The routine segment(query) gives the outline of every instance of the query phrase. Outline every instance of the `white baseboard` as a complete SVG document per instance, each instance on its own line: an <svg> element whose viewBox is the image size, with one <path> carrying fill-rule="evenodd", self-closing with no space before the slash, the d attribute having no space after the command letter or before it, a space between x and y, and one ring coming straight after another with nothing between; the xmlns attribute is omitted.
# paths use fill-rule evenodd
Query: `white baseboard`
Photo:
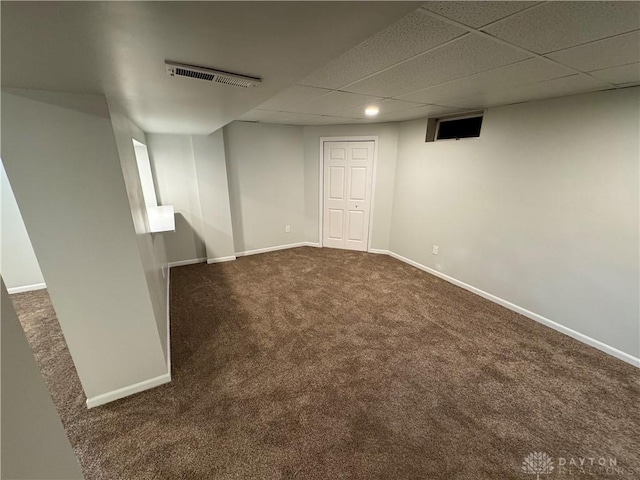
<svg viewBox="0 0 640 480"><path fill-rule="evenodd" d="M203 263L207 261L206 257L202 257L204 258L198 258L186 260L171 262L167 263L169 268L173 267L189 265L200 263Z"/></svg>
<svg viewBox="0 0 640 480"><path fill-rule="evenodd" d="M171 358L170 323L170 268L168 274L166 278L166 307L167 329L166 344L167 366L167 371L170 378L171 378Z"/></svg>
<svg viewBox="0 0 640 480"><path fill-rule="evenodd" d="M406 263L487 299L504 307L545 325L595 348L637 367L640 367L640 358L629 354L547 318L473 286L388 250L371 248L368 253L387 255ZM282 245L240 252L236 252L235 257L221 257L217 259L196 259L170 263L168 267L205 262L214 263L233 260L237 257L252 255L305 246L316 247L322 247L318 242L299 242L292 244ZM9 289L9 293L18 293L11 291L14 289Z"/></svg>
<svg viewBox="0 0 640 480"><path fill-rule="evenodd" d="M86 402L87 408L92 408L129 396L155 387L167 383L171 381L171 377L169 373L150 379L100 395L87 399Z"/></svg>
<svg viewBox="0 0 640 480"><path fill-rule="evenodd" d="M240 257L264 253L275 251L288 249L300 247L304 246L319 247L319 244L312 242L298 242L298 243L282 245L251 250L240 252L236 252L236 257Z"/></svg>
<svg viewBox="0 0 640 480"><path fill-rule="evenodd" d="M21 293L26 292L44 289L46 288L46 284L44 283L40 283L36 284L17 287L8 288L7 290L9 294Z"/></svg>
<svg viewBox="0 0 640 480"><path fill-rule="evenodd" d="M103 394L87 399L86 402L87 408L93 408L155 387L167 383L171 382L171 353L170 330L170 271L171 265L170 263L167 270L166 283L166 291L167 299L166 303L167 319L166 353L167 373L157 377L147 380ZM191 262L195 264L200 262Z"/></svg>
<svg viewBox="0 0 640 480"><path fill-rule="evenodd" d="M385 250L372 249L368 252L378 254L386 254L394 258L440 278L462 288L478 295L513 311L547 326L606 353L639 368L640 366L640 358L633 356L563 325L489 293L414 261L393 252Z"/></svg>
<svg viewBox="0 0 640 480"><path fill-rule="evenodd" d="M235 255L232 256L220 257L209 259L207 259L206 263L208 264L212 264L231 261L237 260Z"/></svg>

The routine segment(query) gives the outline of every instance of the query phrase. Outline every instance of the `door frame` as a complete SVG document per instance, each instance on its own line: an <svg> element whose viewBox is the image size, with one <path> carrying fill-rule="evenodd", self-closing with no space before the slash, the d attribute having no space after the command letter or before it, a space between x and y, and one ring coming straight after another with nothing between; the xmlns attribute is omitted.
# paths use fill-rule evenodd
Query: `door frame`
<svg viewBox="0 0 640 480"><path fill-rule="evenodd" d="M323 227L324 205L324 142L368 142L372 141L374 143L373 160L373 165L370 206L369 221L369 229L367 243L367 253L371 250L372 235L373 229L373 220L376 180L376 175L377 167L379 136L336 136L332 137L320 137L319 140L319 240L318 242L320 247L323 247Z"/></svg>

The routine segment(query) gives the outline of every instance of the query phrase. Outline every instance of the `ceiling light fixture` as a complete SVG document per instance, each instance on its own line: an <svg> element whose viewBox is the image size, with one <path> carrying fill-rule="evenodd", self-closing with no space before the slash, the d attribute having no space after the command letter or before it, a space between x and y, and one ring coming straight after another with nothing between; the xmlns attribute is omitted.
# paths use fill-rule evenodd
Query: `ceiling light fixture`
<svg viewBox="0 0 640 480"><path fill-rule="evenodd" d="M379 108L374 106L370 106L372 107L367 107L365 110L365 115L372 117L378 115L379 111Z"/></svg>

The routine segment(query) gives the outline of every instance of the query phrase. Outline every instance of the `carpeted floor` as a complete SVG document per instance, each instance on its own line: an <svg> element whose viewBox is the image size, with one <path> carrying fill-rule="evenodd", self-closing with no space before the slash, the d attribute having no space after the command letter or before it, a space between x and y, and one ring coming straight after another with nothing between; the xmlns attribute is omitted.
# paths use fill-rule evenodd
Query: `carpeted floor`
<svg viewBox="0 0 640 480"><path fill-rule="evenodd" d="M389 257L356 252L306 247L237 259L229 263L180 267L171 270L172 383L92 410L85 409L85 400L46 291L16 294L12 298L88 480L187 479L535 479L535 475L522 472L523 458L531 452L546 452L555 459L556 471L541 478L637 478L626 469L640 470L640 377L637 369L519 315ZM609 457L617 459L617 475L561 475L557 458Z"/></svg>

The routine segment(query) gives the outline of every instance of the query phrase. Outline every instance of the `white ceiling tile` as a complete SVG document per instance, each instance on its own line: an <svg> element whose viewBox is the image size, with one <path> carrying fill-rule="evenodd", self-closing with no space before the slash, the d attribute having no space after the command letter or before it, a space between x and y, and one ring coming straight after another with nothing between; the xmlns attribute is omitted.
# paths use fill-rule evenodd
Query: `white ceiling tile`
<svg viewBox="0 0 640 480"><path fill-rule="evenodd" d="M617 87L621 88L636 87L640 87L640 81L634 81L636 82L631 82L617 85Z"/></svg>
<svg viewBox="0 0 640 480"><path fill-rule="evenodd" d="M356 93L375 95L383 97L394 97L432 86L468 76L525 59L527 55L477 35L469 34L460 39L378 74L346 87L345 90Z"/></svg>
<svg viewBox="0 0 640 480"><path fill-rule="evenodd" d="M421 106L421 105L412 102L408 102L390 99L387 99L365 105L367 106L377 106L379 109L379 116L381 116L395 112L403 111L415 108ZM364 111L366 106L362 106L357 108L346 109L335 112L336 115L357 118L366 118Z"/></svg>
<svg viewBox="0 0 640 480"><path fill-rule="evenodd" d="M262 120L268 117L271 112L270 111L254 109L247 112L237 119L239 121L253 122L257 122Z"/></svg>
<svg viewBox="0 0 640 480"><path fill-rule="evenodd" d="M306 102L330 92L330 90L304 86L295 85L286 89L259 106L260 109L272 110L287 111L301 103Z"/></svg>
<svg viewBox="0 0 640 480"><path fill-rule="evenodd" d="M431 11L474 28L478 28L513 14L540 2L525 1L435 1L431 1L422 6Z"/></svg>
<svg viewBox="0 0 640 480"><path fill-rule="evenodd" d="M355 107L382 100L378 97L335 91L317 98L309 102L301 103L286 110L291 112L306 113L320 115L329 115L337 111L344 110L350 108Z"/></svg>
<svg viewBox="0 0 640 480"><path fill-rule="evenodd" d="M634 64L625 65L589 72L589 74L599 79L612 84L619 85L635 84L640 82L640 63L632 63Z"/></svg>
<svg viewBox="0 0 640 480"><path fill-rule="evenodd" d="M238 119L240 121L262 122L265 123L280 123L287 124L291 119L293 114L285 114L281 112L268 110L255 109L248 112Z"/></svg>
<svg viewBox="0 0 640 480"><path fill-rule="evenodd" d="M306 125L334 125L357 123L360 119L346 117L330 116L320 116L305 124Z"/></svg>
<svg viewBox="0 0 640 480"><path fill-rule="evenodd" d="M373 118L366 117L358 111L346 111L340 114L332 115L313 115L255 109L249 112L238 120L243 121L295 125L335 125L344 124L394 122L462 112L464 109L434 105L420 105L413 103L386 100L387 108L381 108L381 114ZM403 108L409 106L412 108ZM356 117L350 115L358 115Z"/></svg>
<svg viewBox="0 0 640 480"><path fill-rule="evenodd" d="M426 106L421 106L407 110L381 115L377 117L378 121L402 121L450 114L462 112L464 110L456 108L438 106L436 105L428 105Z"/></svg>
<svg viewBox="0 0 640 480"><path fill-rule="evenodd" d="M254 109L241 117L238 121L248 121L264 123L269 123L293 125L322 125L348 123L355 121L357 119L351 118L344 118L333 116L324 116L296 113L275 111L258 109Z"/></svg>
<svg viewBox="0 0 640 480"><path fill-rule="evenodd" d="M551 80L514 88L500 91L496 91L478 96L446 102L444 103L448 106L460 108L475 109L486 108L495 106L511 104L556 97L570 95L592 91L607 89L606 85L586 75L580 74Z"/></svg>
<svg viewBox="0 0 640 480"><path fill-rule="evenodd" d="M299 83L305 85L315 86L336 89L437 46L464 34L463 30L427 16L421 9L408 15L392 25L366 40L337 59L316 71Z"/></svg>
<svg viewBox="0 0 640 480"><path fill-rule="evenodd" d="M585 72L634 63L640 61L640 30L622 35L564 50L547 55L550 58Z"/></svg>
<svg viewBox="0 0 640 480"><path fill-rule="evenodd" d="M529 84L574 74L574 70L543 60L533 58L486 72L432 87L399 97L402 100L434 104L438 104L458 98L470 97L498 92L506 88L515 87L525 84Z"/></svg>
<svg viewBox="0 0 640 480"><path fill-rule="evenodd" d="M567 2L561 1L546 3L486 28L487 33L535 52L543 54L560 50L638 29L640 22L640 2L581 2L575 1Z"/></svg>
<svg viewBox="0 0 640 480"><path fill-rule="evenodd" d="M266 123L273 123L295 125L306 125L319 120L319 116L310 115L306 114L283 112L272 112L259 122Z"/></svg>

